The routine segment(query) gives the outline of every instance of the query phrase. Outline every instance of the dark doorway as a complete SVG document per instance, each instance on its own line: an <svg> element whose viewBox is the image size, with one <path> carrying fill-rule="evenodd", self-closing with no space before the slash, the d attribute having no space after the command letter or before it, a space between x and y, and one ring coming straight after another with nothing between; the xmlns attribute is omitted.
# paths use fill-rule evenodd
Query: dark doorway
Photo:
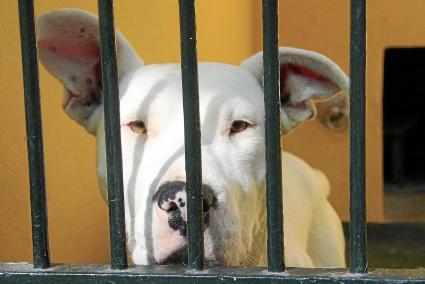
<svg viewBox="0 0 425 284"><path fill-rule="evenodd" d="M425 191L425 48L390 48L385 51L384 72L384 98L383 103L384 125L384 177L386 185L384 190L399 191Z"/></svg>

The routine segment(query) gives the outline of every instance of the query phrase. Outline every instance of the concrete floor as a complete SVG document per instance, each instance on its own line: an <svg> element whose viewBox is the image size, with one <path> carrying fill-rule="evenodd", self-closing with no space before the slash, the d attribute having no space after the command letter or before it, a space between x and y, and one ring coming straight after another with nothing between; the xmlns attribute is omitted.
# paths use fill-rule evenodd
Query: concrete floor
<svg viewBox="0 0 425 284"><path fill-rule="evenodd" d="M379 224L372 224L368 224L368 245L368 262L370 268L414 268L425 267L425 224L416 224L410 223L399 224L395 223ZM348 224L344 224L344 230L346 235L347 245L347 258L349 254L349 243ZM346 264L350 263L348 259Z"/></svg>
<svg viewBox="0 0 425 284"><path fill-rule="evenodd" d="M425 267L425 183L419 183L404 184L401 188L397 185L385 184L385 217L386 223L380 224L368 223L368 262L370 268L414 268ZM344 228L346 235L346 239L349 240L348 228L348 224L344 224ZM349 241L347 241L347 253L349 250Z"/></svg>

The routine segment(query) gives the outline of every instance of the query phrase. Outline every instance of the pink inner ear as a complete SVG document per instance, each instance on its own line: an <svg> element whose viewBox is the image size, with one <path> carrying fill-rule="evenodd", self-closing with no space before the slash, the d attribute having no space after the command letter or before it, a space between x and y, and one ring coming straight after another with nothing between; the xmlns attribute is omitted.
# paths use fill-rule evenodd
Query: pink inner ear
<svg viewBox="0 0 425 284"><path fill-rule="evenodd" d="M290 74L300 75L308 78L315 81L319 81L325 83L331 83L331 80L303 66L294 64L284 64L280 66L280 83L281 103L284 104L287 102L290 96L289 91L286 87L287 80Z"/></svg>
<svg viewBox="0 0 425 284"><path fill-rule="evenodd" d="M96 43L84 43L86 44L78 43L73 43L65 40L51 39L46 39L38 42L38 46L40 49L55 55L84 64L91 64L99 61L100 55L100 50Z"/></svg>
<svg viewBox="0 0 425 284"><path fill-rule="evenodd" d="M44 55L45 59L44 64L53 74L63 81L65 87L68 91L70 98L78 98L81 104L86 105L99 104L101 100L100 96L100 92L102 88L101 76L100 49L96 43L92 41L88 42L82 42L78 40L74 41L65 39L60 40L56 38L51 38L38 41L38 46L40 51L40 55ZM63 79L67 76L67 80Z"/></svg>

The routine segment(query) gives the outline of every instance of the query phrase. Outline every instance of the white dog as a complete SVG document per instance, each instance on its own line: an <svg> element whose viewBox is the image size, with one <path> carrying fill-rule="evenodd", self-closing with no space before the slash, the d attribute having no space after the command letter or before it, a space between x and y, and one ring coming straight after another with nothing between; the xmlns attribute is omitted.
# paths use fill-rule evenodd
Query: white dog
<svg viewBox="0 0 425 284"><path fill-rule="evenodd" d="M211 264L246 266L264 266L266 261L265 178L263 79L262 54L258 53L238 66L216 63L199 63L200 117L201 121L205 227L204 231L206 260ZM180 64L163 64L146 66L123 36L118 31L116 36L119 80L125 209L128 244L134 264L184 262L186 245L186 229L184 139L181 76ZM107 199L106 167L98 21L96 16L79 10L67 9L45 14L38 19L37 28L39 56L42 63L64 86L63 110L71 117L97 138L97 164L99 181L102 193ZM344 267L344 238L340 221L327 199L330 190L328 181L324 174L312 168L302 160L291 154L283 152L283 187L285 219L285 257L288 266L309 267ZM279 48L282 110L281 115L282 132L286 134L305 121L315 117L315 108L311 99L327 99L348 87L348 79L338 66L324 56L313 52L291 48Z"/></svg>

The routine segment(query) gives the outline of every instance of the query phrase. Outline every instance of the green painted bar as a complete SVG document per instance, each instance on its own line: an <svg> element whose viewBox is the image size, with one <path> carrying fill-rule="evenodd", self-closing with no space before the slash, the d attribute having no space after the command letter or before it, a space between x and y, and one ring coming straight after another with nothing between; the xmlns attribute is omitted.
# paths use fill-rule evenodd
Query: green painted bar
<svg viewBox="0 0 425 284"><path fill-rule="evenodd" d="M18 0L22 58L25 109L27 141L30 184L30 191L32 226L33 256L34 268L46 268L50 266L48 231L45 179L44 160L40 98L35 30L34 13L33 0Z"/></svg>
<svg viewBox="0 0 425 284"><path fill-rule="evenodd" d="M202 209L202 176L201 153L201 140L199 110L198 75L196 44L196 34L195 11L194 0L179 0L180 29L181 51L181 61L184 117L185 145L186 183L188 219L187 231L188 243L188 270L202 270L204 265L204 249Z"/></svg>
<svg viewBox="0 0 425 284"><path fill-rule="evenodd" d="M395 283L425 283L425 268L400 270L378 269L372 270L367 274L350 274L344 269L313 269L289 268L283 273L277 273L267 272L264 267L256 268L216 267L195 273L186 273L185 267L173 265L155 266L136 266L123 270L112 270L106 265L55 265L51 268L42 271L33 269L30 264L0 264L0 282L13 283L39 283L43 284L54 283L70 283L74 284L81 283L162 283L166 284L173 283L200 283L204 284L211 283L314 283Z"/></svg>
<svg viewBox="0 0 425 284"><path fill-rule="evenodd" d="M366 0L351 0L351 23L350 46L350 141L350 231L351 253L350 272L355 273L367 273L366 236L366 212L365 181L365 98L366 47Z"/></svg>
<svg viewBox="0 0 425 284"><path fill-rule="evenodd" d="M267 239L268 267L269 271L274 272L280 272L284 270L283 225L282 194L281 157L280 132L280 95L279 84L278 35L278 0L263 0L263 51L264 73L264 93L265 115L265 140L266 156L267 216L267 221L268 235Z"/></svg>
<svg viewBox="0 0 425 284"><path fill-rule="evenodd" d="M114 269L125 269L127 265L125 222L122 163L120 125L119 92L117 68L115 49L115 36L113 6L113 0L98 0L99 17L99 21L101 40L101 53L102 81L104 101L105 129L105 133L107 160L108 193L109 207L110 235L111 249L111 267Z"/></svg>

